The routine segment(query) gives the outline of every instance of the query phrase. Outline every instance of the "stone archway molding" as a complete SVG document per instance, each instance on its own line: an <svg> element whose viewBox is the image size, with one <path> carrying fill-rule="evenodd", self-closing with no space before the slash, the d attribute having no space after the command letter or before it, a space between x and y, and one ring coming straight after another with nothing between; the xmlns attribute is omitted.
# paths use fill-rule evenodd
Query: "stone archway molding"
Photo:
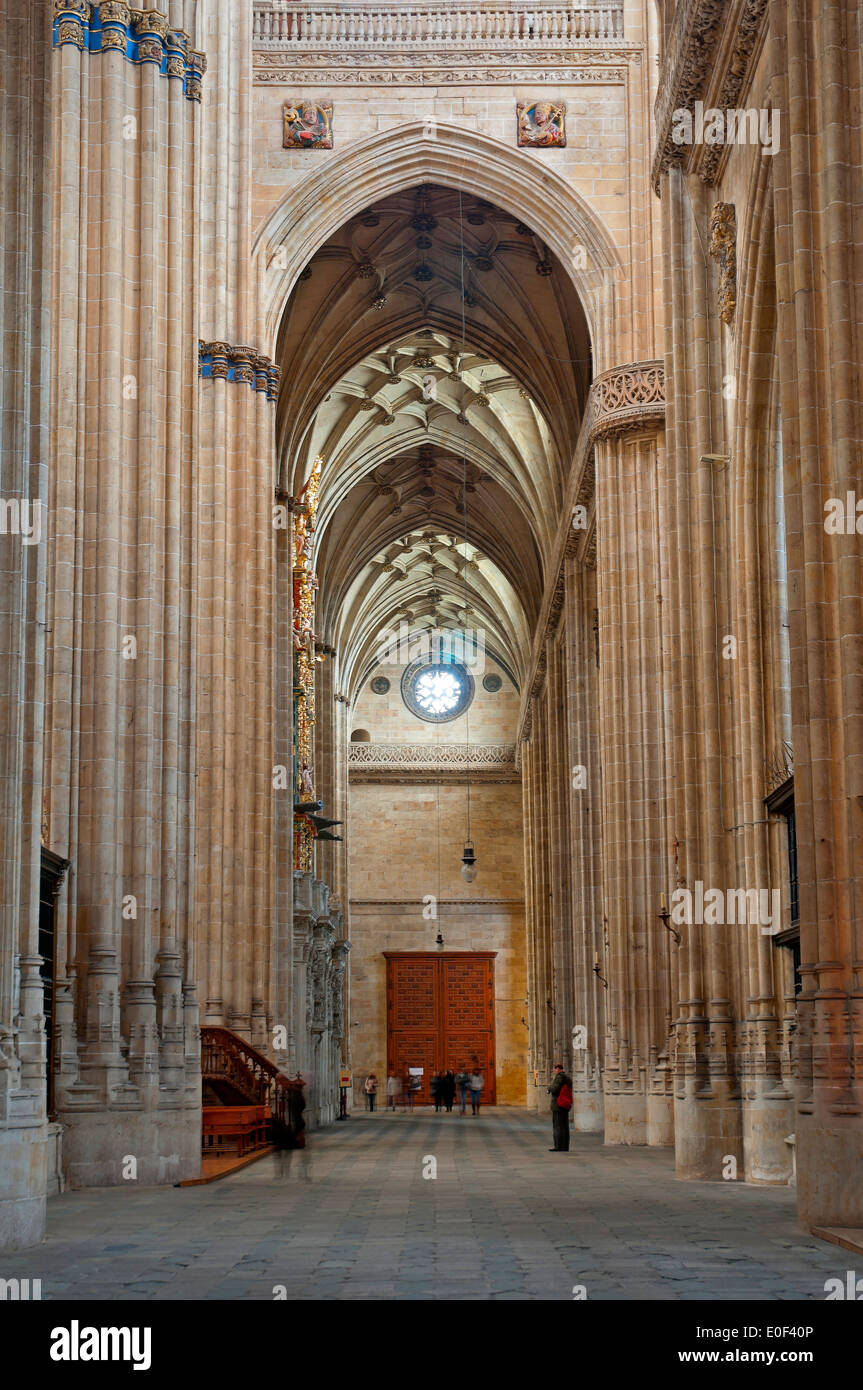
<svg viewBox="0 0 863 1390"><path fill-rule="evenodd" d="M434 183L487 199L526 224L553 251L567 271L583 305L593 346L595 370L601 371L615 362L615 283L624 272L621 256L605 224L567 180L530 154L509 148L491 137L438 123L432 136L427 121L402 125L358 143L346 155L322 162L320 170L291 190L260 226L252 248L260 271L262 332L274 356L278 330L286 302L302 269L315 253L343 224L376 202L422 183Z"/></svg>

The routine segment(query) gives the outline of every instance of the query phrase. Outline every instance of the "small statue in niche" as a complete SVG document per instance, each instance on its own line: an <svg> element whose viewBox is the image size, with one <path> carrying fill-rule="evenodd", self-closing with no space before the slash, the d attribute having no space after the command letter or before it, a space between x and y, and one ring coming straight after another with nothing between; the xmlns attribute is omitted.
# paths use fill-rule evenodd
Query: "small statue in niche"
<svg viewBox="0 0 863 1390"><path fill-rule="evenodd" d="M305 761L302 765L301 778L301 788L304 798L311 801L315 800L314 791L314 785L311 772Z"/></svg>

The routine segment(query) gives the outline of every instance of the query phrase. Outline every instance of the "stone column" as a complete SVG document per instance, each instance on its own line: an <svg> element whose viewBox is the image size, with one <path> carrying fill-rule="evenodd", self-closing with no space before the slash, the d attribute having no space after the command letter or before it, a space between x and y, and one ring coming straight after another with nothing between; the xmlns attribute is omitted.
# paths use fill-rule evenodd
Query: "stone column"
<svg viewBox="0 0 863 1390"><path fill-rule="evenodd" d="M531 832L525 835L525 878L528 959L527 964L529 1046L527 1107L541 1111L547 1108L546 1089L553 1060L553 988L551 915L549 901L548 778L548 746L545 702L542 696L545 673L543 664L532 693L530 711L523 728L522 759L522 781L526 823Z"/></svg>
<svg viewBox="0 0 863 1390"><path fill-rule="evenodd" d="M57 1111L65 1126L64 1161L72 1184L117 1184L135 1159L137 1182L173 1181L198 1171L200 1149L194 1114L201 1101L191 922L194 687L194 615L192 601L197 521L194 499L196 376L194 173L198 159L203 58L179 24L183 16L104 2L97 13L83 0L55 0L52 112L54 143L51 549L46 783L52 848L71 861L68 892L57 909Z"/></svg>
<svg viewBox="0 0 863 1390"><path fill-rule="evenodd" d="M44 1231L49 1132L46 1120L45 1039L38 948L38 915L42 802L42 727L44 710L46 577L50 520L48 510L48 395L50 378L46 326L50 233L50 153L48 119L51 9L46 0L5 11L0 28L3 122L0 134L0 241L4 247L0 324L3 347L3 389L0 401L0 1252L39 1243Z"/></svg>
<svg viewBox="0 0 863 1390"><path fill-rule="evenodd" d="M609 1052L605 1079L605 1131L607 1143L672 1143L671 1100L659 1059L667 1050L669 1019L669 954L672 944L657 916L664 884L664 798L662 589L659 562L662 532L658 493L664 400L662 364L636 363L601 374L592 388L597 487L599 655L599 728L602 787L603 910L608 942L604 973L608 981Z"/></svg>
<svg viewBox="0 0 863 1390"><path fill-rule="evenodd" d="M602 926L602 862L601 858L602 776L599 752L599 713L597 649L594 627L596 615L596 571L573 556L565 561L566 690L567 738L571 836L572 966L574 981L573 1026L585 1031L577 1037L572 1052L573 1128L587 1132L602 1131L604 1110L602 1086L606 1024L606 992L594 969L596 962L604 979L608 973Z"/></svg>
<svg viewBox="0 0 863 1390"><path fill-rule="evenodd" d="M336 939L336 929L330 917L326 892L322 893L323 885L315 883L318 895L323 897L322 908L315 921L309 970L309 986L311 997L311 1036L313 1067L313 1082L309 1094L309 1108L316 1123L322 1125L332 1122L335 1117L336 1079L333 1075L332 1034L332 982L333 949Z"/></svg>
<svg viewBox="0 0 863 1390"><path fill-rule="evenodd" d="M272 958L273 1022L275 1033L274 1059L283 1071L293 1076L299 1068L297 1047L298 1003L295 992L295 972L293 926L294 883L293 860L293 790L292 767L293 728L292 724L293 680L292 606L293 602L292 562L293 544L291 525L293 502L286 491L280 487L275 490L275 574L272 628L274 639L274 725L272 741L272 760L274 768L285 769L274 798L273 849L274 903ZM282 1035L285 1039L285 1048L279 1046Z"/></svg>
<svg viewBox="0 0 863 1390"><path fill-rule="evenodd" d="M275 557L284 533L274 528L274 405L278 374L257 335L256 281L252 271L250 184L251 154L251 7L242 0L203 0L200 29L208 52L207 117L202 136L200 215L201 240L200 315L201 356L199 462L196 479L200 545L197 588L198 660L196 917L201 938L200 976L205 998L205 1021L231 1027L265 1051L272 1048L270 1025L275 1020L271 960L274 918L274 667Z"/></svg>
<svg viewBox="0 0 863 1390"><path fill-rule="evenodd" d="M800 1026L797 1119L797 1175L802 1225L863 1226L863 873L863 555L860 442L863 437L863 330L849 286L859 280L863 214L859 199L860 64L849 52L849 36L856 33L860 17L853 0L831 4L771 5L770 14L777 45L777 99L786 127L776 169L778 327L786 485L795 801L797 821L803 991L798 1000ZM845 524L828 531L825 520L839 511Z"/></svg>
<svg viewBox="0 0 863 1390"><path fill-rule="evenodd" d="M670 168L662 184L666 267L666 302L669 381L666 421L666 460L663 468L660 505L664 521L663 574L669 736L666 747L671 888L697 893L697 883L724 892L736 884L735 850L725 817L732 663L722 658L721 633L729 631L728 575L723 560L728 542L727 500L720 459L727 451L720 385L721 362L718 317L711 312L712 290L704 248L710 219L711 195L695 178ZM700 921L679 926L675 1099L676 1169L679 1177L719 1180L729 1156L743 1168L742 1133L738 1085L733 930Z"/></svg>
<svg viewBox="0 0 863 1390"><path fill-rule="evenodd" d="M549 729L548 752L548 838L546 847L549 860L550 884L549 908L552 957L551 1001L552 1063L559 1060L569 1069L571 1064L572 1032L574 1021L574 983L572 953L573 929L571 893L571 831L569 817L569 797L568 752L566 732L565 629L559 627L555 635L546 641L547 680L545 696Z"/></svg>

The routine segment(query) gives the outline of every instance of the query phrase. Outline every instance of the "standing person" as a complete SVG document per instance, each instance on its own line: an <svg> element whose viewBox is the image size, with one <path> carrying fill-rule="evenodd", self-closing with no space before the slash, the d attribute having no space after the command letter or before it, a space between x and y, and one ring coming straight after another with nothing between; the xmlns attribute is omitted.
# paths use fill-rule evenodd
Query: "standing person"
<svg viewBox="0 0 863 1390"><path fill-rule="evenodd" d="M478 1115L480 1111L481 1094L484 1082L484 1077L477 1067L473 1069L469 1076L469 1088L471 1097L472 1111L472 1115Z"/></svg>
<svg viewBox="0 0 863 1390"><path fill-rule="evenodd" d="M561 1152L568 1151L570 1146L570 1124L569 1115L572 1105L571 1079L560 1064L555 1064L553 1081L550 1087L554 1145L550 1152Z"/></svg>
<svg viewBox="0 0 863 1390"><path fill-rule="evenodd" d="M364 1084L364 1091L366 1096L367 1110L374 1113L375 1107L375 1101L378 1088L378 1082L375 1074L371 1071L368 1075Z"/></svg>
<svg viewBox="0 0 863 1390"><path fill-rule="evenodd" d="M452 1112L453 1105L456 1089L455 1077L452 1070L447 1070L441 1080L442 1099L448 1113Z"/></svg>
<svg viewBox="0 0 863 1390"><path fill-rule="evenodd" d="M388 1076L386 1089L387 1095L387 1108L395 1111L396 1107L396 1102L400 1093L400 1081L396 1075L392 1074Z"/></svg>
<svg viewBox="0 0 863 1390"><path fill-rule="evenodd" d="M459 1099L459 1114L463 1116L466 1112L466 1095L469 1084L469 1076L465 1069L464 1065L462 1062L455 1077L455 1081Z"/></svg>
<svg viewBox="0 0 863 1390"><path fill-rule="evenodd" d="M436 1071L432 1074L430 1081L430 1091L434 1106L435 1112L439 1112L441 1108L442 1098L442 1077L440 1073Z"/></svg>

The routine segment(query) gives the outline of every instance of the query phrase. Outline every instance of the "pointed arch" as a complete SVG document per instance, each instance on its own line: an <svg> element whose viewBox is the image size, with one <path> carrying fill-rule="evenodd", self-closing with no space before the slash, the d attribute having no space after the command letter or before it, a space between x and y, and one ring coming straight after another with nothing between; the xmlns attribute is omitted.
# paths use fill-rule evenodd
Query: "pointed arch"
<svg viewBox="0 0 863 1390"><path fill-rule="evenodd" d="M433 183L487 199L526 224L547 244L567 271L583 305L593 348L595 371L600 372L616 362L615 286L623 271L622 259L607 227L570 183L546 164L491 137L438 123L432 136L426 123L413 121L361 141L346 154L330 160L291 190L258 228L252 254L258 263L262 328L270 353L274 353L281 316L298 276L311 257L342 225L374 202L421 183Z"/></svg>

